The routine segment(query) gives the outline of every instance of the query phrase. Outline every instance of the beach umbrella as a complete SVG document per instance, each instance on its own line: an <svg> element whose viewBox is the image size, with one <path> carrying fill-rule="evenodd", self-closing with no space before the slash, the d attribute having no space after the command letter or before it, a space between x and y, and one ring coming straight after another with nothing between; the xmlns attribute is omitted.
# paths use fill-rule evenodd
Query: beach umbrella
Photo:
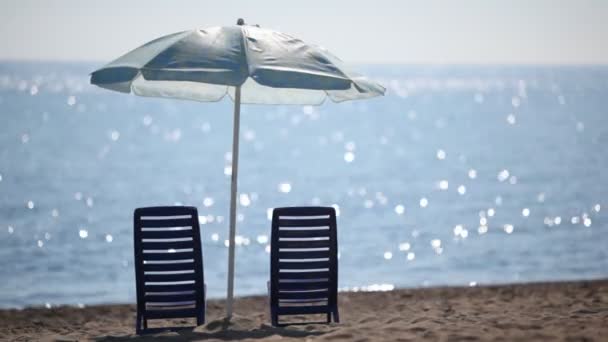
<svg viewBox="0 0 608 342"><path fill-rule="evenodd" d="M90 83L111 90L143 96L174 98L207 102L220 100L227 95L234 101L234 114L229 232L228 280L226 309L228 318L232 316L236 222L236 204L239 152L239 125L241 104L265 104L320 105L328 98L335 102L370 98L384 94L385 88L347 69L339 59L322 47L308 44L287 34L256 26L246 25L240 18L235 26L214 27L180 32L161 37L131 51L92 73Z"/></svg>

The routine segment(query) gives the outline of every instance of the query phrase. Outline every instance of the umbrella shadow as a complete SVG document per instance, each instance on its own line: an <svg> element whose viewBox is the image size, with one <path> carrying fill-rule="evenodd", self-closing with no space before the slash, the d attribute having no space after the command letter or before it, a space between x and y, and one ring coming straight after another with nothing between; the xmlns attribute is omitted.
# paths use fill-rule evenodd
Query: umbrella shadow
<svg viewBox="0 0 608 342"><path fill-rule="evenodd" d="M256 339L263 339L275 335L290 338L303 338L313 336L318 336L326 333L329 331L322 331L306 330L283 327L276 327L264 324L252 329L244 329L234 325L229 319L221 319L209 323L203 327L157 328L149 329L145 335L101 336L94 339L96 341L105 342L128 341L193 341L209 339L225 340Z"/></svg>

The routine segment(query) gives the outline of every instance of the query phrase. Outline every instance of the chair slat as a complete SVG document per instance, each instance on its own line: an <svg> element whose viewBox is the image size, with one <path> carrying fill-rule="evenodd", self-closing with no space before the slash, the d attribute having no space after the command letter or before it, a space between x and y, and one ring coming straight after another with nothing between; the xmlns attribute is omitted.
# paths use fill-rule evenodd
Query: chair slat
<svg viewBox="0 0 608 342"><path fill-rule="evenodd" d="M140 226L143 228L157 228L180 227L191 227L193 222L192 218L187 218L185 219L169 219L163 220L165 219L153 220L140 220Z"/></svg>
<svg viewBox="0 0 608 342"><path fill-rule="evenodd" d="M170 292L177 292L196 291L196 283L191 283L189 284L165 284L161 285L157 284L145 284L144 289L146 293L155 292L153 293Z"/></svg>
<svg viewBox="0 0 608 342"><path fill-rule="evenodd" d="M194 261L182 263L175 263L151 264L147 263L143 265L144 272L149 271L155 271L159 272L168 271L179 271L194 270Z"/></svg>
<svg viewBox="0 0 608 342"><path fill-rule="evenodd" d="M174 260L179 260L194 259L194 251L189 251L188 252L184 252L162 253L142 253L142 260L160 261L165 260L165 261Z"/></svg>
<svg viewBox="0 0 608 342"><path fill-rule="evenodd" d="M144 217L151 216L161 217L166 216L175 216L190 215L197 218L197 211L195 207L183 206L164 206L160 207L151 207L139 208L135 210L134 215L135 217L139 217L144 216Z"/></svg>
<svg viewBox="0 0 608 342"><path fill-rule="evenodd" d="M325 250L321 251L278 251L278 259L312 259L329 258L330 254L329 250Z"/></svg>
<svg viewBox="0 0 608 342"><path fill-rule="evenodd" d="M144 280L147 282L166 282L196 280L196 273L181 273L179 274L144 274Z"/></svg>
<svg viewBox="0 0 608 342"><path fill-rule="evenodd" d="M273 208L273 216L313 216L330 215L336 212L332 207L285 207L283 208Z"/></svg>
<svg viewBox="0 0 608 342"><path fill-rule="evenodd" d="M322 227L330 225L330 219L278 219L278 227Z"/></svg>
<svg viewBox="0 0 608 342"><path fill-rule="evenodd" d="M330 247L330 240L292 240L288 241L280 240L278 242L279 248L321 248Z"/></svg>
<svg viewBox="0 0 608 342"><path fill-rule="evenodd" d="M183 230L177 230L147 231L143 231L140 233L142 239L166 239L185 238L193 236L193 231L189 229Z"/></svg>
<svg viewBox="0 0 608 342"><path fill-rule="evenodd" d="M309 238L330 237L330 230L326 228L325 229L305 230L284 229L280 229L278 232L280 238Z"/></svg>
<svg viewBox="0 0 608 342"><path fill-rule="evenodd" d="M197 309L189 309L167 310L154 310L146 309L143 317L150 319L173 318L180 318L197 317L198 313Z"/></svg>
<svg viewBox="0 0 608 342"><path fill-rule="evenodd" d="M288 269L292 270L313 269L322 269L331 267L329 261L324 261L302 262L291 262L279 261L278 266L280 270L284 270Z"/></svg>
<svg viewBox="0 0 608 342"><path fill-rule="evenodd" d="M192 239L188 241L172 241L166 242L168 241L152 242L142 242L142 249L145 250L179 249L193 248L196 245Z"/></svg>
<svg viewBox="0 0 608 342"><path fill-rule="evenodd" d="M145 299L146 303L163 302L177 302L192 301L197 299L196 293L192 292L193 293L187 293L176 295L175 294L171 295L145 294Z"/></svg>
<svg viewBox="0 0 608 342"><path fill-rule="evenodd" d="M330 312L329 306L325 305L320 306L279 306L277 309L277 313L280 315L291 315L312 314L324 314Z"/></svg>
<svg viewBox="0 0 608 342"><path fill-rule="evenodd" d="M295 292L279 292L278 295L279 300L284 299L318 299L323 298L327 299L329 295L329 293L326 289L325 291L321 291Z"/></svg>
<svg viewBox="0 0 608 342"><path fill-rule="evenodd" d="M303 279L301 280L308 279L328 279L330 275L328 271L322 271L318 272L279 272L279 280L298 280Z"/></svg>
<svg viewBox="0 0 608 342"><path fill-rule="evenodd" d="M312 282L300 282L284 283L282 282L278 283L278 290L280 291L284 290L291 291L300 291L315 290L328 289L330 285L328 281L316 281Z"/></svg>

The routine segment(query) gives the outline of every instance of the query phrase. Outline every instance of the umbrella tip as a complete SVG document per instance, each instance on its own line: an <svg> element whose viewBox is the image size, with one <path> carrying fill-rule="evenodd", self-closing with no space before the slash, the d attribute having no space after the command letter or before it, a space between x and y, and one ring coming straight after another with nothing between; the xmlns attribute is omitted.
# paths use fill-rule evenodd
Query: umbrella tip
<svg viewBox="0 0 608 342"><path fill-rule="evenodd" d="M246 24L245 23L245 22L243 18L239 18L237 21L237 25L241 26Z"/></svg>

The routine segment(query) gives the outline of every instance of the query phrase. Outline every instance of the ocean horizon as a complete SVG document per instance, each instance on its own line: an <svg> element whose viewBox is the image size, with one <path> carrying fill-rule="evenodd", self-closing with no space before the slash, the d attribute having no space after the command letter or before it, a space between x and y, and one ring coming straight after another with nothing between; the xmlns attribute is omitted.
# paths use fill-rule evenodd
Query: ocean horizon
<svg viewBox="0 0 608 342"><path fill-rule="evenodd" d="M549 281L600 279L608 278L607 172L608 156L603 147L608 141L608 66L470 65L362 65L357 69L387 87L387 96L364 101L335 104L328 100L322 106L278 106L246 105L242 106L236 261L235 296L265 294L270 262L269 245L271 208L300 205L333 206L338 211L339 287L341 291L386 291L403 287L462 286ZM206 284L209 298L223 298L226 292L228 220L231 163L232 103L227 97L214 103L145 98L111 92L89 85L88 75L103 62L0 61L0 275L0 308L135 302L135 282L133 264L133 211L139 207L161 205L190 205L199 208Z"/></svg>

